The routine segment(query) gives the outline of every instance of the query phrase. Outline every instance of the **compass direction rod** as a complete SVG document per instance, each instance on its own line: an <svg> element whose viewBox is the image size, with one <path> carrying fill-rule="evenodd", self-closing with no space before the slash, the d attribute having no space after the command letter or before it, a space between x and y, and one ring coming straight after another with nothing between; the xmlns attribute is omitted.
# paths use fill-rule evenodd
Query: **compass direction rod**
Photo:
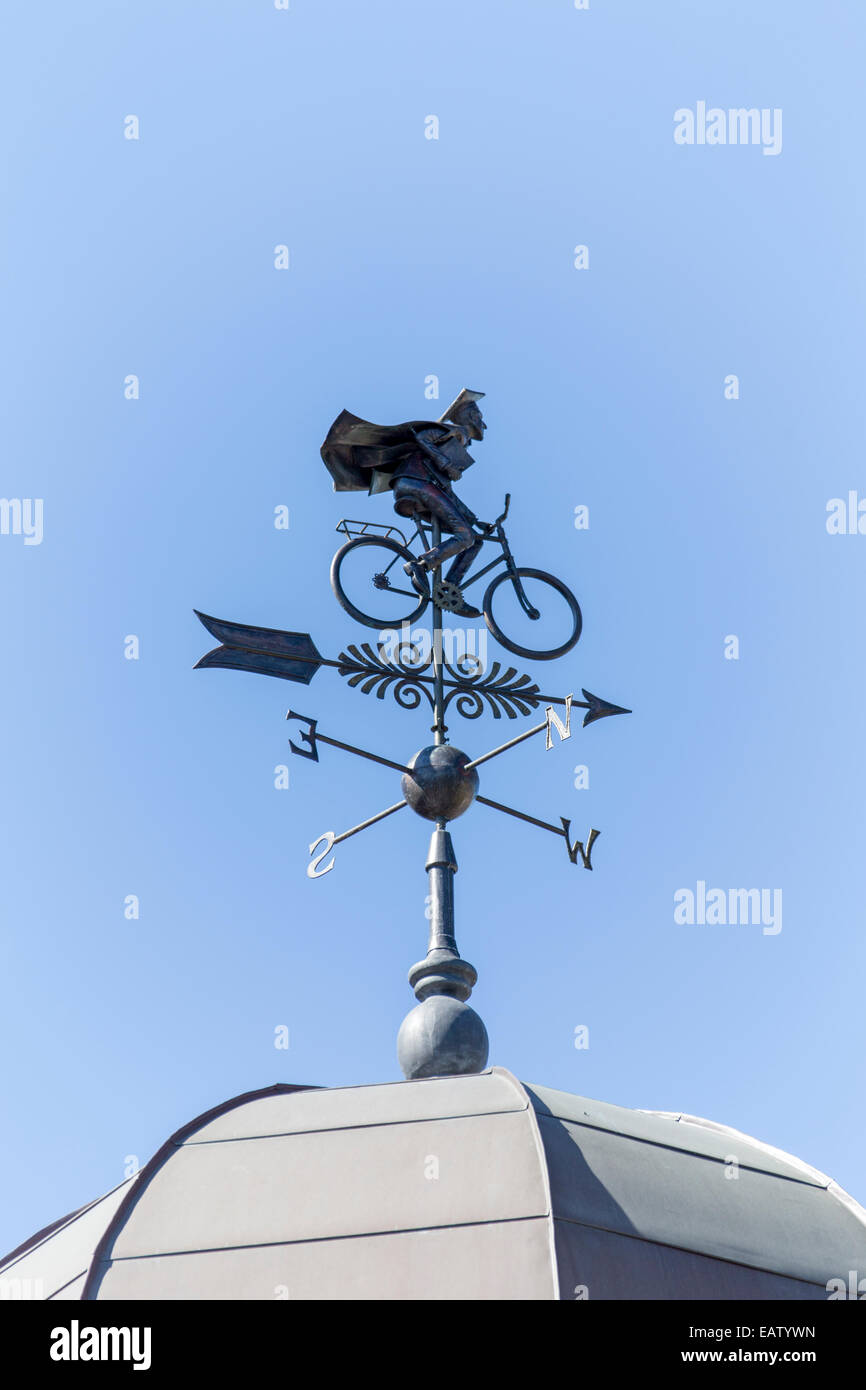
<svg viewBox="0 0 866 1390"><path fill-rule="evenodd" d="M400 772L411 774L411 769L402 764L379 755L359 748L316 731L317 740L388 767Z"/></svg>
<svg viewBox="0 0 866 1390"><path fill-rule="evenodd" d="M548 719L535 726L489 752L466 764L466 769L474 768L495 757L542 731L548 728Z"/></svg>
<svg viewBox="0 0 866 1390"><path fill-rule="evenodd" d="M406 800L401 801L382 811L361 823L335 837L331 843L335 846L398 811L407 805Z"/></svg>
<svg viewBox="0 0 866 1390"><path fill-rule="evenodd" d="M334 856L323 868L319 868L320 862L328 856L335 846L392 814L408 803L401 801L337 836L333 831L323 832L309 847L311 861L307 868L307 876L314 879L322 877L333 869L335 864ZM318 846L324 846L321 850Z"/></svg>
<svg viewBox="0 0 866 1390"><path fill-rule="evenodd" d="M475 800L478 802L549 831L563 837L564 832L562 826L558 827L533 816L510 807L476 793Z"/></svg>
<svg viewBox="0 0 866 1390"><path fill-rule="evenodd" d="M596 697L586 690L581 690L587 701L575 701L571 693L559 702L565 705L565 718L564 723L551 704L547 707L545 720L487 753L466 764L467 769L475 768L541 732L546 731L546 749L550 750L553 746L553 733L555 728L561 741L571 737L571 712L574 707L584 708L588 711L583 721L583 726L607 715L632 712L621 707L615 706Z"/></svg>
<svg viewBox="0 0 866 1390"><path fill-rule="evenodd" d="M299 747L290 738L289 745L292 753L318 762L317 743L322 742L393 769L402 773L411 773L411 769L402 764L334 738L318 731L317 720L289 710L285 719L296 720L307 727L299 732L301 740L308 745L307 749Z"/></svg>
<svg viewBox="0 0 866 1390"><path fill-rule="evenodd" d="M565 706L566 720L564 725L549 706L546 712L547 716L544 723L535 726L515 738L477 759L468 766L476 766L503 752L544 729L548 731L548 749L551 745L551 735L554 724L562 738L570 737L570 713L572 708L581 708L587 711L582 723L584 728L602 718L613 715L632 713L629 709L612 704L582 689L581 693L586 697L583 701L576 700L570 695L563 697L555 697L534 693L534 702L548 701L550 706L556 704ZM460 685L459 681L447 684Z"/></svg>
<svg viewBox="0 0 866 1390"><path fill-rule="evenodd" d="M557 827L549 823L480 795L476 794L475 800L500 811L549 831L564 838L569 861L576 865L579 858L585 869L592 870L591 855L593 844L601 832L595 829L591 829L585 844L577 839L573 844L570 839L571 820L561 817L561 827Z"/></svg>

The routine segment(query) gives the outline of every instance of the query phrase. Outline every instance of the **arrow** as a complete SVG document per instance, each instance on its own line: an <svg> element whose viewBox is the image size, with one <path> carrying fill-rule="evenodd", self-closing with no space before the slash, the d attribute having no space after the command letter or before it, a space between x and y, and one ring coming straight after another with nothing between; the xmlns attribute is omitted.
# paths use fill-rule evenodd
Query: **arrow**
<svg viewBox="0 0 866 1390"><path fill-rule="evenodd" d="M199 660L193 669L220 668L249 671L308 685L320 667L330 666L366 695L375 692L381 700L389 689L397 697L399 692L391 687L420 687L432 705L432 696L426 688L435 686L435 677L423 672L430 666L432 658L413 667L384 658L381 645L377 654L368 643L349 647L336 661L322 656L309 634L257 627L221 620L194 610L202 625L222 643ZM527 675L520 676L512 666L500 676L501 665L496 661L487 675L461 678L461 672L445 661L444 666L456 679L443 680L443 688L448 691L447 705L457 696L468 695L476 702L472 714L456 706L463 717L474 718L481 714L485 702L497 720L504 711L510 720L537 708L541 704L566 704L563 697L543 695ZM572 701L573 706L586 709L583 728L603 717L632 712L581 689L585 701Z"/></svg>

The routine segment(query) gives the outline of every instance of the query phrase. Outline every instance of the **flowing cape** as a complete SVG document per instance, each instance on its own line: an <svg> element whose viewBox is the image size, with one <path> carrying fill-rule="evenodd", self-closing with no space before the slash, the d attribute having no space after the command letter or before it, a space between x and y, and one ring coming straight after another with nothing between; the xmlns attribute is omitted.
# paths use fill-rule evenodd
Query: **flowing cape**
<svg viewBox="0 0 866 1390"><path fill-rule="evenodd" d="M421 451L412 431L439 430L446 436L450 427L439 422L417 420L389 426L380 426L364 420L345 410L333 422L321 447L321 456L332 478L335 491L370 491L374 472L389 473L408 455Z"/></svg>

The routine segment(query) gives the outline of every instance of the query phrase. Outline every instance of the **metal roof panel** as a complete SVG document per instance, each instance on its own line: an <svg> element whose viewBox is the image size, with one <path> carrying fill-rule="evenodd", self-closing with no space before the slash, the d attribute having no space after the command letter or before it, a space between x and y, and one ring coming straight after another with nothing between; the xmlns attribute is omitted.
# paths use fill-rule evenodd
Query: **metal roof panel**
<svg viewBox="0 0 866 1390"><path fill-rule="evenodd" d="M106 1255L135 1256L274 1242L355 1235L542 1215L548 1211L543 1164L526 1111L315 1132L182 1146L151 1176Z"/></svg>
<svg viewBox="0 0 866 1390"><path fill-rule="evenodd" d="M290 1094L264 1097L222 1114L190 1136L185 1143L198 1144L220 1140L397 1123L527 1109L527 1097L507 1072L497 1068L480 1074L345 1088L303 1090Z"/></svg>
<svg viewBox="0 0 866 1390"><path fill-rule="evenodd" d="M704 1156L541 1114L538 1122L548 1161L554 1216L820 1283L851 1268L866 1268L866 1228L834 1195L814 1184L744 1167L735 1170L721 1158Z"/></svg>
<svg viewBox="0 0 866 1390"><path fill-rule="evenodd" d="M830 1179L794 1158L736 1131L694 1120L681 1123L676 1115L630 1109L604 1102L584 1098L528 1083L524 1084L538 1115L550 1114L560 1119L711 1158L723 1159L735 1152L741 1165L826 1187Z"/></svg>
<svg viewBox="0 0 866 1390"><path fill-rule="evenodd" d="M431 1229L372 1236L115 1261L107 1268L99 1292L100 1299L347 1300L549 1300L557 1297L547 1220L535 1219Z"/></svg>

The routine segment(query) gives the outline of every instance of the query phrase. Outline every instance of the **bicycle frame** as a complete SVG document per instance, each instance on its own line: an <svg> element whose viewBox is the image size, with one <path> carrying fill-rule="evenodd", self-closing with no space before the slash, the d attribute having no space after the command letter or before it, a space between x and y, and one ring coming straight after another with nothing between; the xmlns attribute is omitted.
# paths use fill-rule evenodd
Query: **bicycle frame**
<svg viewBox="0 0 866 1390"><path fill-rule="evenodd" d="M529 618L535 620L540 616L538 611L530 602L525 593L501 520L498 520L493 529L478 537L484 541L489 541L501 545L501 554L462 581L460 587L464 590L501 565L506 565L519 603ZM367 522L341 520L336 529L351 539L366 535L381 533L387 538L398 536L405 549L410 550L417 539L423 552L433 548L432 523L423 521L416 513L414 533L407 540L400 528ZM383 575L386 579L397 560L396 555L385 568ZM402 593L400 588L393 592Z"/></svg>
<svg viewBox="0 0 866 1390"><path fill-rule="evenodd" d="M495 542L502 547L502 553L461 582L460 588L464 591L470 586L502 564L506 565L519 603L529 618L535 620L540 616L539 612L529 601L523 588L503 526L500 521L493 531L479 538L485 541ZM417 536L425 550L429 550L433 543L427 532L427 524L415 517L416 529L408 544L410 548L413 541Z"/></svg>

